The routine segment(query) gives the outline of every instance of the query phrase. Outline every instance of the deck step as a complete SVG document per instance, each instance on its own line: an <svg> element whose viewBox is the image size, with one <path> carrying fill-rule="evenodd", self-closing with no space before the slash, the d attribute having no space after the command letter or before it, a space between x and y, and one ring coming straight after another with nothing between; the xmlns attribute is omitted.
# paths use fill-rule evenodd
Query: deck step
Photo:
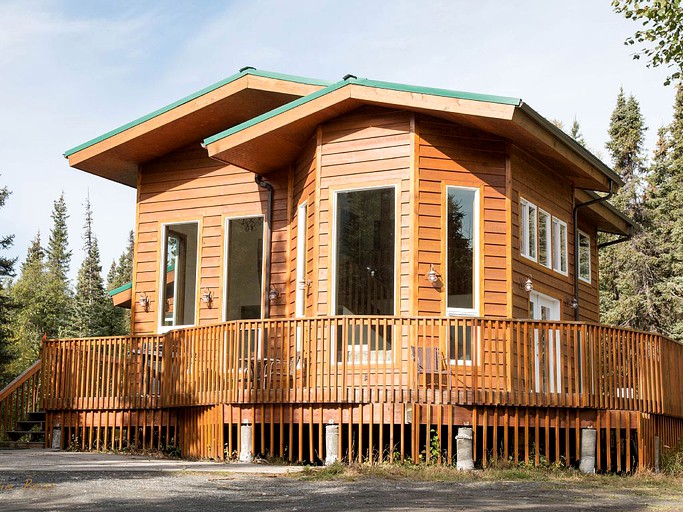
<svg viewBox="0 0 683 512"><path fill-rule="evenodd" d="M37 421L44 422L46 418L46 414L45 411L36 411L34 412L28 412L26 420L29 421Z"/></svg>
<svg viewBox="0 0 683 512"><path fill-rule="evenodd" d="M0 441L0 449L41 449L45 447L44 441Z"/></svg>
<svg viewBox="0 0 683 512"><path fill-rule="evenodd" d="M18 430L14 431L7 431L6 434L10 441L18 441L24 437L27 436L30 442L36 442L41 441L41 437L44 441L45 432L42 430L38 431L34 430L27 431L23 430Z"/></svg>
<svg viewBox="0 0 683 512"><path fill-rule="evenodd" d="M37 427L39 427L38 430L44 430L43 426L45 422L42 420L23 420L17 422L17 431L29 431L33 430Z"/></svg>

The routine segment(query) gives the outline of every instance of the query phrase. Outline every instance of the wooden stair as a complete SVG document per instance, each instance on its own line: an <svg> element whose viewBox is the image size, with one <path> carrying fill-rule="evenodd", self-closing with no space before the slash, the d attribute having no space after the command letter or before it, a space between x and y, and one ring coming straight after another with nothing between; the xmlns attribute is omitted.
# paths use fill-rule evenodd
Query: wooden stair
<svg viewBox="0 0 683 512"><path fill-rule="evenodd" d="M29 412L26 419L17 421L15 430L4 432L8 440L4 441L0 441L0 449L45 448L45 411L39 411L37 412Z"/></svg>

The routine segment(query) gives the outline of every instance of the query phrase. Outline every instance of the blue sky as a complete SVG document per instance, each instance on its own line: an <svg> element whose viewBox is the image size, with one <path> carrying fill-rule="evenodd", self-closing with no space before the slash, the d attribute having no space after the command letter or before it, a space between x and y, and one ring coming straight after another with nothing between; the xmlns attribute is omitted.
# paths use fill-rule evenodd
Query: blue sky
<svg viewBox="0 0 683 512"><path fill-rule="evenodd" d="M381 80L519 97L549 119L559 119L569 126L576 116L589 146L608 162L605 146L610 115L620 86L639 100L648 126L648 148L653 146L657 128L669 121L674 91L662 85L666 71L647 69L643 61L633 61L623 42L638 26L612 12L608 0L546 1L343 1L179 1L111 2L0 0L0 183L13 191L5 207L0 210L0 234L14 233L17 237L11 254L23 258L29 243L39 229L47 240L53 201L64 191L70 215L69 231L74 257L71 273L74 277L82 257L83 202L89 193L105 271L123 249L135 215L135 190L68 168L63 151L230 75L247 65L269 70L335 80L348 73Z"/></svg>

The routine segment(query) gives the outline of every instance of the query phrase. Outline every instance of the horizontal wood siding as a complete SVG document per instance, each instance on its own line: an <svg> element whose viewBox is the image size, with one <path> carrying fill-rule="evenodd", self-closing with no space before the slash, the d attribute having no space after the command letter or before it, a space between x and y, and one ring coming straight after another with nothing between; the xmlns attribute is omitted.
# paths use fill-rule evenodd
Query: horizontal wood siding
<svg viewBox="0 0 683 512"><path fill-rule="evenodd" d="M199 280L197 290L197 299L206 287L215 294L211 307L197 300L196 319L200 326L222 321L224 283L224 226L226 217L249 215L265 215L267 208L267 192L256 185L253 173L237 167L223 164L209 158L198 143L177 151L144 165L140 171L134 288L132 334L157 333L159 312L159 273L162 250L161 229L163 223L191 221L199 221ZM289 270L287 259L287 186L287 175L284 171L267 177L275 189L273 209L274 224L272 262L272 284L284 293ZM140 309L136 302L141 293L146 293L151 301L147 312ZM284 298L281 304L273 304L272 315L279 316L285 313Z"/></svg>
<svg viewBox="0 0 683 512"><path fill-rule="evenodd" d="M572 225L573 205L573 191L571 183L518 148L511 146L512 190L512 216L513 294L513 318L529 318L529 294L524 290L523 283L531 275L535 291L560 300L561 320L573 320L573 311L570 306L573 295L573 283L572 276L574 271L573 254L573 242L574 230ZM564 275L522 256L520 252L521 237L520 224L520 201L523 197L545 211L567 224L568 260L568 276Z"/></svg>
<svg viewBox="0 0 683 512"><path fill-rule="evenodd" d="M397 228L398 245L396 284L398 282L396 312L402 314L410 314L410 300L409 289L411 264L410 243L410 173L411 161L410 128L411 113L403 111L396 111L372 107L365 107L324 124L321 131L319 194L317 249L317 271L315 303L318 315L333 314L331 297L333 273L330 268L333 246L331 239L333 228L333 191L383 185L396 185L397 219L401 229Z"/></svg>
<svg viewBox="0 0 683 512"><path fill-rule="evenodd" d="M291 317L295 315L296 293L296 278L298 239L298 206L304 202L307 202L307 223L306 266L307 272L306 281L312 284L314 275L315 233L316 169L316 154L317 149L316 136L312 135L298 159L294 162L293 171L291 224L290 277L290 294L288 299L290 306ZM313 315L312 287L307 285L305 307L306 316Z"/></svg>
<svg viewBox="0 0 683 512"><path fill-rule="evenodd" d="M445 243L446 231L444 213L447 199L445 185L480 188L480 218L482 229L480 236L480 299L478 307L481 315L499 317L505 317L507 308L506 253L506 233L505 170L506 146L503 140L489 134L425 116L419 116L417 125L418 139L418 246L417 250L418 266L418 275L413 277L418 283L418 315L442 315L446 313L446 286L434 287L425 277L432 263L440 274L445 275L446 265Z"/></svg>

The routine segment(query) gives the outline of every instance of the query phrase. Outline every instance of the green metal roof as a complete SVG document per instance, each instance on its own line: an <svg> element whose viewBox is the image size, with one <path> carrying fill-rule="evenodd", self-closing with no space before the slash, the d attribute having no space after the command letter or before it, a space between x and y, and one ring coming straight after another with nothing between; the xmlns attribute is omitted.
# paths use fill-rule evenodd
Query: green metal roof
<svg viewBox="0 0 683 512"><path fill-rule="evenodd" d="M132 288L132 282L129 282L125 284L108 292L109 296L113 296L117 294Z"/></svg>
<svg viewBox="0 0 683 512"><path fill-rule="evenodd" d="M285 112L342 88L350 84L397 91L425 94L437 96L518 106L522 103L520 99L516 98L457 91L437 88L425 87L396 83L371 80L366 78L357 78L351 77L332 84L325 88L293 101L221 132L205 139L202 144L207 145L229 136Z"/></svg>
<svg viewBox="0 0 683 512"><path fill-rule="evenodd" d="M213 91L242 77L248 75L270 78L311 85L328 86L330 82L316 79L259 70L252 68L244 68L237 73L225 79L198 91L135 120L121 126L102 135L70 149L65 152L63 156L67 157L86 148L120 133L126 130L167 112L177 107Z"/></svg>

